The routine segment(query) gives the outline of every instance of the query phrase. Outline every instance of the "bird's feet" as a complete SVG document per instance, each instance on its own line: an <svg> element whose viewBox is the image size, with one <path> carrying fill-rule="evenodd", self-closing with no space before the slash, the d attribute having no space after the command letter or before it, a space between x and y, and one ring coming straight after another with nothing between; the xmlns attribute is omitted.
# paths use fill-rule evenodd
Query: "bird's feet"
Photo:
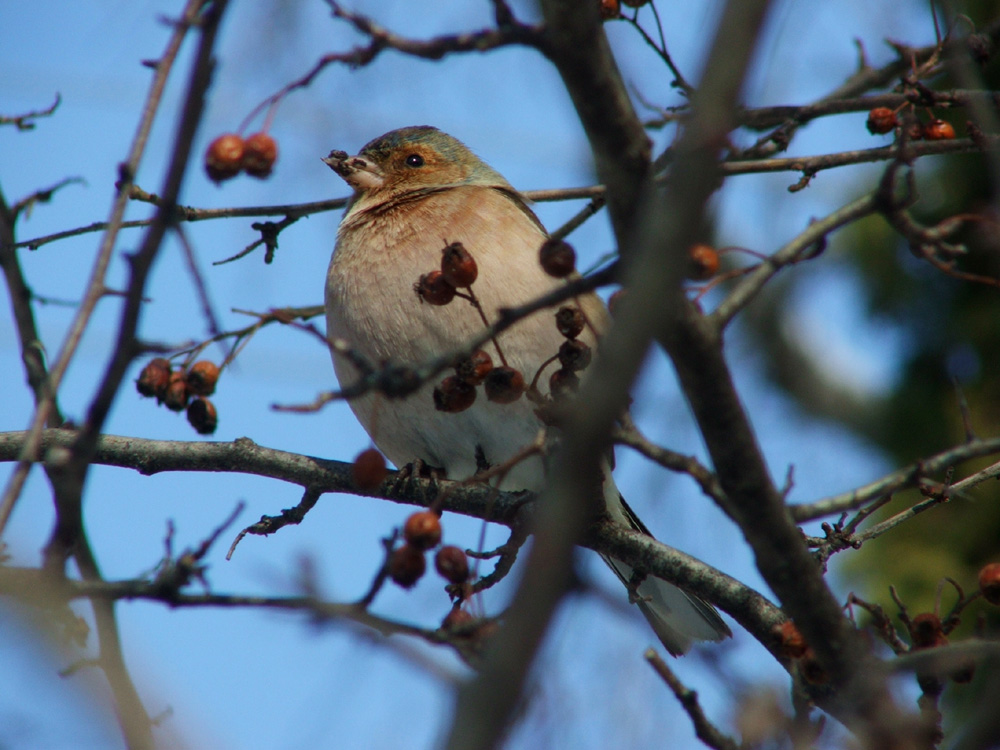
<svg viewBox="0 0 1000 750"><path fill-rule="evenodd" d="M412 497L418 494L427 504L438 495L438 482L447 478L444 468L430 466L420 459L415 460L401 467L392 480L388 488L387 495L391 497Z"/></svg>

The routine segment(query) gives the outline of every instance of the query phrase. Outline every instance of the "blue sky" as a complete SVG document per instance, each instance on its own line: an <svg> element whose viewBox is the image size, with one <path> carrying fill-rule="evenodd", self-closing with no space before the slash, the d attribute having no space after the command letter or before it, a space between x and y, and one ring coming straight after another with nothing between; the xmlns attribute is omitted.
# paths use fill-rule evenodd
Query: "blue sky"
<svg viewBox="0 0 1000 750"><path fill-rule="evenodd" d="M216 748L431 747L448 723L452 682L468 672L452 655L406 640L381 641L345 624L315 629L297 617L265 613L175 612L148 603L119 605L126 655L150 712L173 711L161 732L171 743ZM520 189L593 184L586 142L553 68L530 49L512 49L428 63L389 52L365 70L330 67L310 87L287 98L271 127L281 151L271 180L236 179L220 188L207 181L196 160L188 171L181 201L199 208L304 202L346 195L346 187L318 160L334 147L353 152L377 134L408 124L434 124L462 139ZM179 2L64 3L42 0L0 6L0 113L13 114L48 106L59 91L60 110L26 134L0 128L0 183L8 202L76 174L87 184L69 186L18 225L21 240L105 219L117 168L131 139L151 74L138 61L160 55L168 32L157 18L176 12ZM697 746L685 716L640 656L652 638L638 612L581 596L564 606L546 644L531 708L510 747ZM248 504L237 526L296 503L297 488L250 477L175 474L152 477L97 466L88 481L85 511L92 542L107 578L135 577L157 565L168 519L174 521L177 547L196 545L242 500ZM247 436L268 447L348 460L369 443L342 403L308 416L273 413L271 403L304 403L335 384L327 353L310 336L276 327L259 334L220 383L218 441ZM934 38L923 4L883 2L799 3L778 2L746 92L750 104L796 104L821 95L849 76L857 59L853 38L862 37L875 64L889 60L884 36L925 44ZM314 561L328 596L346 600L362 594L381 560L379 540L408 515L400 505L327 494L301 526L242 542L231 562L223 560L229 536L210 555L209 581L220 592L288 592L304 556ZM347 25L331 20L323 2L233 3L220 40L219 65L195 152L238 124L257 102L309 69L318 56L359 42ZM13 608L0 608L0 629L21 635L0 641L0 745L9 748L113 748L122 745L98 680L56 675L69 659L33 640L30 619ZM306 218L282 234L275 262L265 267L259 253L234 264L210 266L255 239L249 220L206 222L188 228L223 328L246 324L230 310L319 303L339 212ZM736 341L731 352L736 378L776 477L795 465L794 501L808 500L871 479L887 468L871 450L835 429L799 417L762 379L751 348ZM617 483L654 533L761 589L738 531L687 482L620 450ZM821 175L806 192L788 194L793 175L733 178L716 198L720 242L772 252L806 224L862 191L874 172L861 167ZM816 273L816 294L802 301L804 335L829 343L832 372L862 373L857 387L876 388L892 377L892 357L871 355L871 340L892 351L891 334L862 328L850 278ZM148 340L179 343L206 337L206 326L177 245L168 241L157 263L140 331ZM759 682L783 687L781 672L757 644L736 629L735 642L713 653L736 680L721 680L709 660L689 655L677 667L721 722L735 691ZM636 417L651 436L680 451L704 454L662 354L653 355L636 391ZM490 22L489 2L358 2L351 6L412 37L479 28ZM93 233L20 254L34 292L54 300L79 300L100 236ZM59 396L69 417L82 415L112 346L119 303L102 302ZM628 83L646 99L666 107L680 103L665 70L624 22L607 26ZM690 79L695 79L717 4L661 4L669 50ZM17 564L36 564L52 518L45 477L34 471L6 536ZM110 433L164 439L198 440L184 420L123 388L106 428ZM0 381L8 384L0 411L0 430L24 429L32 414L13 327L0 324ZM191 48L187 45L167 94L137 181L146 190L159 190ZM442 587L430 577L409 594L390 587L377 600L376 611L431 626L448 610ZM874 146L859 114L809 126L793 144L791 155ZM36 309L48 355L57 353L74 309L50 303ZM613 248L603 214L572 238L586 265ZM446 540L475 547L480 524L447 515ZM610 597L625 596L594 555L580 553L582 567ZM135 230L121 234L110 284L124 284L123 255L142 237ZM580 206L545 204L537 212L553 228ZM503 606L509 585L484 598L488 612ZM149 216L147 205L130 206L129 219ZM529 3L513 4L524 19L536 15ZM503 541L503 533L490 529L486 546Z"/></svg>

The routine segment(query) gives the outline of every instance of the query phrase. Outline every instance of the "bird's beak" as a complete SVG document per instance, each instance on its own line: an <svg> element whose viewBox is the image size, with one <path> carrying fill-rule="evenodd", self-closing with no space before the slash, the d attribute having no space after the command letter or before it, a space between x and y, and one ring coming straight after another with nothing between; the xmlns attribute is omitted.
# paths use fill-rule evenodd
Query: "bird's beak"
<svg viewBox="0 0 1000 750"><path fill-rule="evenodd" d="M379 188L384 182L384 177L377 165L361 156L349 156L346 152L335 150L321 160L332 169L357 191Z"/></svg>

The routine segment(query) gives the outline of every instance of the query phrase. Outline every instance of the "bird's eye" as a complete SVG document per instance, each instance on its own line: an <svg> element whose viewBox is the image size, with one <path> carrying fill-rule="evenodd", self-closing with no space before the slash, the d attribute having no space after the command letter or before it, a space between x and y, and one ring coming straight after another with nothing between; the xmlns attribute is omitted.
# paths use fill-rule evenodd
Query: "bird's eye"
<svg viewBox="0 0 1000 750"><path fill-rule="evenodd" d="M421 155L417 154L411 154L406 157L405 162L407 166L415 168L422 167L425 163L424 159Z"/></svg>

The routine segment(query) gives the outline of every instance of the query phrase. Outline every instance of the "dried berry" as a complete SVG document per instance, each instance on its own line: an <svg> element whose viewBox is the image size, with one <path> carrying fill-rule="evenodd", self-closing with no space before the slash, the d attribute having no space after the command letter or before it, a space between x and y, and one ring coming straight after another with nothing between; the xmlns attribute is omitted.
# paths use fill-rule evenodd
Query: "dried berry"
<svg viewBox="0 0 1000 750"><path fill-rule="evenodd" d="M933 119L924 125L922 133L925 140L950 140L955 138L956 134L954 128L949 122L939 119Z"/></svg>
<svg viewBox="0 0 1000 750"><path fill-rule="evenodd" d="M601 19L608 20L619 17L620 13L620 7L619 0L599 0L600 4L599 9Z"/></svg>
<svg viewBox="0 0 1000 750"><path fill-rule="evenodd" d="M449 413L459 413L471 407L476 400L476 388L458 376L448 376L435 387L433 393L433 399L435 407L438 411Z"/></svg>
<svg viewBox="0 0 1000 750"><path fill-rule="evenodd" d="M242 167L248 175L262 179L269 176L278 156L276 142L271 136L264 132L259 132L247 137L244 143L245 150L242 159Z"/></svg>
<svg viewBox="0 0 1000 750"><path fill-rule="evenodd" d="M488 353L483 350L479 349L468 356L462 359L455 365L456 376L468 384L474 386L481 384L485 377L493 368L493 364L492 359Z"/></svg>
<svg viewBox="0 0 1000 750"><path fill-rule="evenodd" d="M870 110L866 124L868 131L873 134L884 134L892 131L898 124L898 120L895 111L886 107L877 107Z"/></svg>
<svg viewBox="0 0 1000 750"><path fill-rule="evenodd" d="M1000 605L1000 562L995 562L986 565L979 571L978 580L979 587L986 601L994 605Z"/></svg>
<svg viewBox="0 0 1000 750"><path fill-rule="evenodd" d="M206 435L214 434L218 423L217 411L213 403L206 399L196 398L189 403L186 413L189 422L199 434Z"/></svg>
<svg viewBox="0 0 1000 750"><path fill-rule="evenodd" d="M155 396L162 400L169 383L171 371L171 364L166 358L153 358L142 370L136 382L136 388L141 395L148 397Z"/></svg>
<svg viewBox="0 0 1000 750"><path fill-rule="evenodd" d="M518 370L508 366L501 366L492 369L484 381L484 387L487 398L491 401L503 404L511 403L519 399L526 389L524 378Z"/></svg>
<svg viewBox="0 0 1000 750"><path fill-rule="evenodd" d="M707 280L718 272L720 265L719 253L711 246L704 244L694 244L688 251L689 258L688 277L697 280Z"/></svg>
<svg viewBox="0 0 1000 750"><path fill-rule="evenodd" d="M572 339L578 336L582 332L586 322L583 314L578 308L569 306L563 306L555 313L556 326L560 333L568 339Z"/></svg>
<svg viewBox="0 0 1000 750"><path fill-rule="evenodd" d="M359 490L369 492L373 491L380 487L388 472L385 459L381 453L375 448L368 448L357 455L352 464L352 479L354 484Z"/></svg>
<svg viewBox="0 0 1000 750"><path fill-rule="evenodd" d="M569 371L576 372L581 371L587 368L591 362L592 358L592 349L585 343L576 339L571 339L563 342L558 351L558 360L563 368Z"/></svg>
<svg viewBox="0 0 1000 750"><path fill-rule="evenodd" d="M217 183L235 177L241 171L245 148L244 140L238 135L230 133L220 136L211 142L204 157L204 167L209 178Z"/></svg>
<svg viewBox="0 0 1000 750"><path fill-rule="evenodd" d="M576 393L579 387L579 377L571 370L563 368L554 371L550 377L549 382L550 395L555 399L559 400Z"/></svg>
<svg viewBox="0 0 1000 750"><path fill-rule="evenodd" d="M457 289L445 279L441 271L435 270L427 274L422 275L414 288L421 300L436 306L446 305L452 301Z"/></svg>
<svg viewBox="0 0 1000 750"><path fill-rule="evenodd" d="M193 364L186 373L186 381L188 389L194 395L206 396L214 394L220 371L219 367L209 360L201 360Z"/></svg>
<svg viewBox="0 0 1000 750"><path fill-rule="evenodd" d="M539 249L539 262L545 272L549 275L556 278L563 278L575 271L576 255L574 248L568 243L562 240L555 240L549 239Z"/></svg>
<svg viewBox="0 0 1000 750"><path fill-rule="evenodd" d="M432 511L418 511L408 517L403 528L403 536L407 543L420 550L428 550L434 548L440 543L442 532L439 515Z"/></svg>
<svg viewBox="0 0 1000 750"><path fill-rule="evenodd" d="M172 371L170 375L167 388L162 397L162 402L169 410L180 412L186 408L190 395L188 391L184 373L180 371Z"/></svg>
<svg viewBox="0 0 1000 750"><path fill-rule="evenodd" d="M461 548L453 545L444 545L437 553L435 557L435 568L440 575L451 583L460 584L468 580L470 572L467 556Z"/></svg>
<svg viewBox="0 0 1000 750"><path fill-rule="evenodd" d="M453 242L443 249L442 256L441 271L445 279L453 286L457 288L469 287L475 282L478 275L478 269L476 261L460 242Z"/></svg>
<svg viewBox="0 0 1000 750"><path fill-rule="evenodd" d="M426 562L423 551L412 546L405 544L395 549L390 555L387 564L387 571L390 578L398 585L404 588L411 588L423 575L426 569Z"/></svg>

